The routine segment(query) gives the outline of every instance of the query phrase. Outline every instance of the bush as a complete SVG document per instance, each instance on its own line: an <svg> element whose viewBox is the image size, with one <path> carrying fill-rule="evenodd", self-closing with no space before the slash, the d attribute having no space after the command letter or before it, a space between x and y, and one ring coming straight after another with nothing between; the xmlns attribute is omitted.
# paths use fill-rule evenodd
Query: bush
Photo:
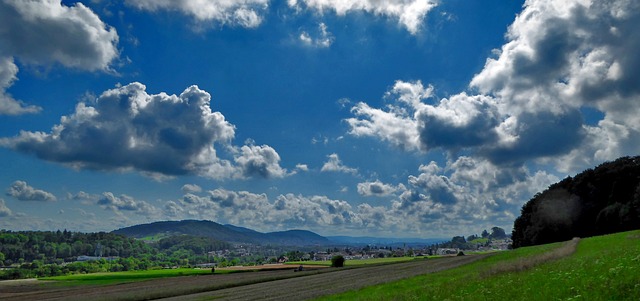
<svg viewBox="0 0 640 301"><path fill-rule="evenodd" d="M341 255L336 255L331 258L331 267L342 267L344 266L345 258Z"/></svg>

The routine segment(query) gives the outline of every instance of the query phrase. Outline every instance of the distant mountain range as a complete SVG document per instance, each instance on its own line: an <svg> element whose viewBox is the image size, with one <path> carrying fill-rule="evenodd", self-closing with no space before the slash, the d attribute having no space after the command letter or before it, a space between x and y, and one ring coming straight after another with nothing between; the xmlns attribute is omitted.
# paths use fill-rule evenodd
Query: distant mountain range
<svg viewBox="0 0 640 301"><path fill-rule="evenodd" d="M185 220L181 221L163 221L126 227L111 232L135 238L141 238L157 236L188 235L207 237L222 241L241 243L247 243L302 246L315 245L326 245L330 244L328 239L310 231L302 230L293 230L264 233L246 228L230 225L222 225L215 222L202 220Z"/></svg>
<svg viewBox="0 0 640 301"><path fill-rule="evenodd" d="M158 237L165 237L175 235L189 235L207 237L222 241L240 243L269 244L287 246L338 245L409 245L428 245L444 241L447 239L393 238L359 237L343 236L336 236L324 237L308 230L293 230L263 233L247 228L227 224L223 225L212 221L200 220L184 220L182 221L162 221L132 226L119 229L111 232L135 238Z"/></svg>

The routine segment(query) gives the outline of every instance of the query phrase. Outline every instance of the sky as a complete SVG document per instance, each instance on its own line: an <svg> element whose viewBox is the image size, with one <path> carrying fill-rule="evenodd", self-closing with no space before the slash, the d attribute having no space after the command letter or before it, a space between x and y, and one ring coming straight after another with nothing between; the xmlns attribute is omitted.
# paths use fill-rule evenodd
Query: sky
<svg viewBox="0 0 640 301"><path fill-rule="evenodd" d="M640 1L532 0L521 1L449 0L161 0L105 0L79 1L41 0L0 0L0 230L36 230L107 231L153 221L194 219L228 223L265 232L304 228L323 235L436 238L475 234L498 225L509 232L524 203L556 181L622 156L638 155L640 146Z"/></svg>

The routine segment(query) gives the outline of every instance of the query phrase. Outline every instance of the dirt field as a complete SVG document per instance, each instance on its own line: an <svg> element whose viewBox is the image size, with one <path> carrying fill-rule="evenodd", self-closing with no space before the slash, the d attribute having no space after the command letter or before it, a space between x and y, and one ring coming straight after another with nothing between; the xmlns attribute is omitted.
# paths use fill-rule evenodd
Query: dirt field
<svg viewBox="0 0 640 301"><path fill-rule="evenodd" d="M169 296L175 296L164 300L192 300L196 299L235 300L303 300L325 295L333 294L414 276L438 271L455 267L475 261L489 255L477 255L471 256L453 257L429 260L419 260L408 262L375 266L368 266L353 268L328 268L293 272L293 269L281 270L272 270L226 274L177 277L151 280L140 282L98 286L65 286L64 284L41 281L27 281L7 283L0 282L0 300L89 300L93 301L106 300L144 300L157 299Z"/></svg>

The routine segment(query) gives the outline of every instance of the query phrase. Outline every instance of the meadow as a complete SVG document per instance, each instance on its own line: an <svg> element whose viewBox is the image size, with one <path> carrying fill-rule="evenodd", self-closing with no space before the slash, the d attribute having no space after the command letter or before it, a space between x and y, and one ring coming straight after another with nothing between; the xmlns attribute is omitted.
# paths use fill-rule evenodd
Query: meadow
<svg viewBox="0 0 640 301"><path fill-rule="evenodd" d="M640 300L640 231L632 231L597 237L587 238L580 240L574 252L553 252L564 248L573 242L557 243L517 249L512 251L498 253L481 261L454 269L407 279L322 298L319 300ZM543 259L545 254L560 254Z"/></svg>

